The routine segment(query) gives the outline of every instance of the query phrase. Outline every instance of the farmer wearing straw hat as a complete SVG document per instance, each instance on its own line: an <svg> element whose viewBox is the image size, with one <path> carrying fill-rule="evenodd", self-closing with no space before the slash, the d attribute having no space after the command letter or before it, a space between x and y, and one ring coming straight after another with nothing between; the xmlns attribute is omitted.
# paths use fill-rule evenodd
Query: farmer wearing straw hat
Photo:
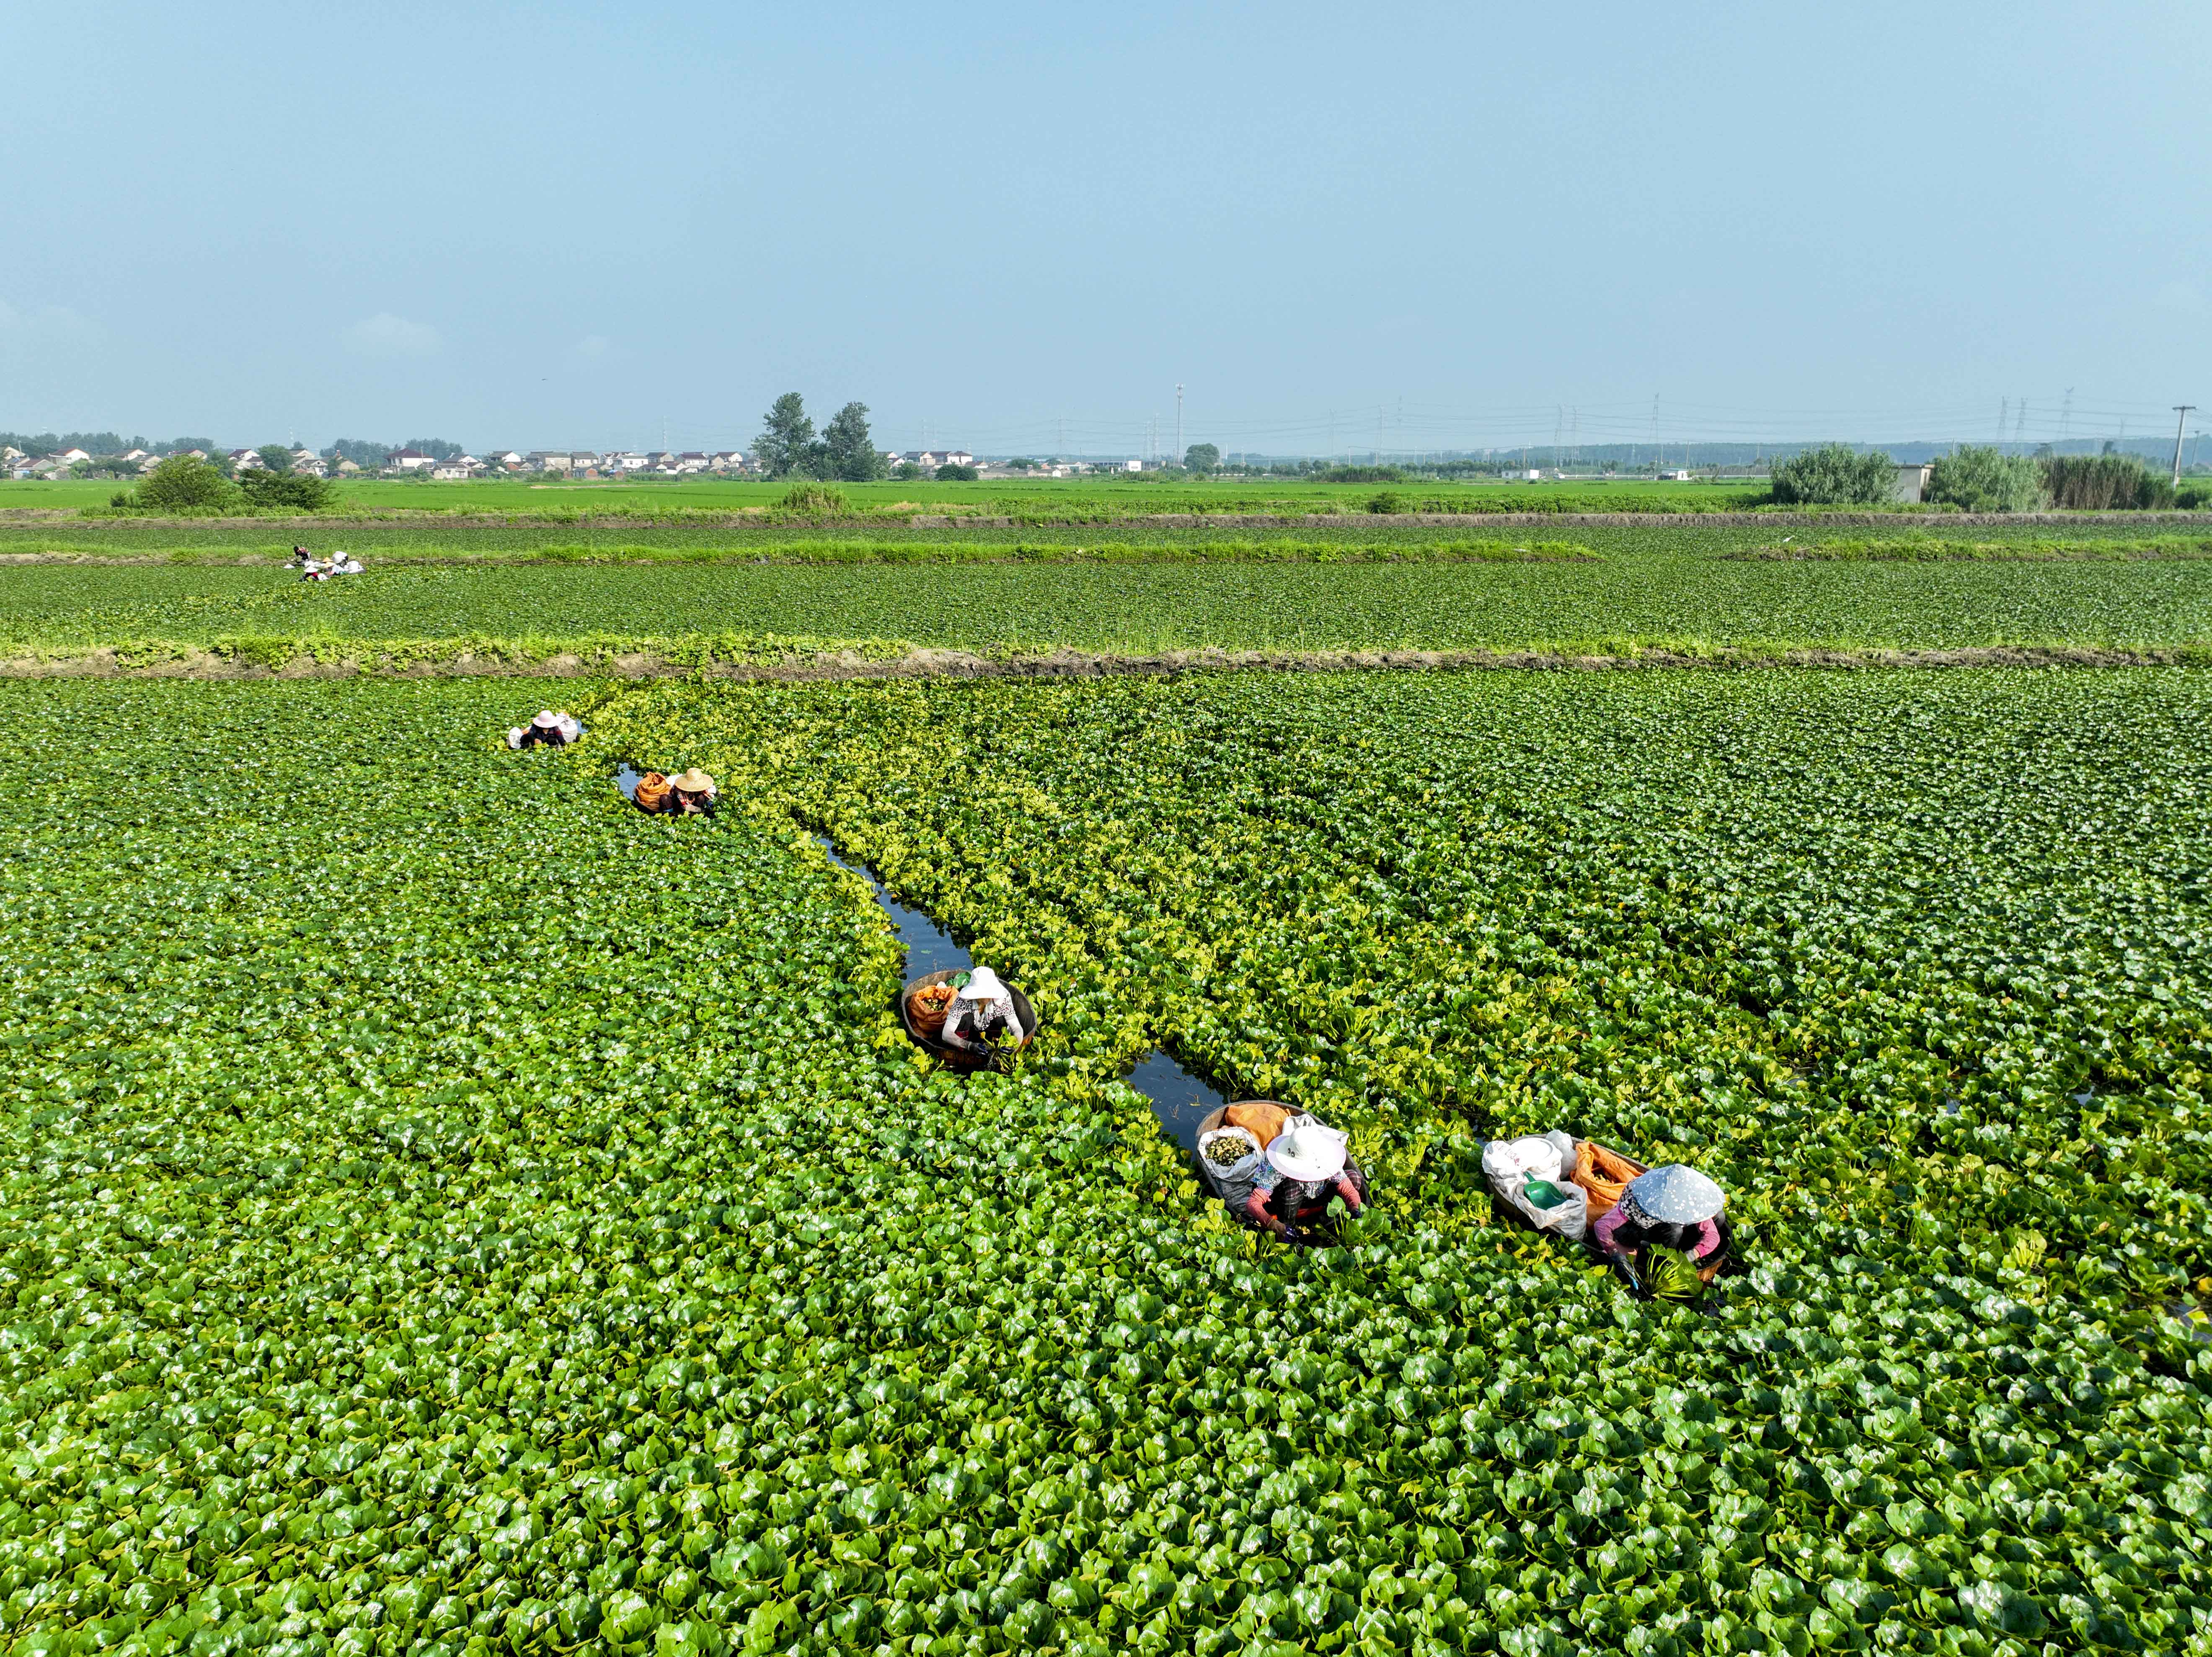
<svg viewBox="0 0 2212 1657"><path fill-rule="evenodd" d="M718 790L712 778L696 766L669 780L672 787L669 804L664 809L678 815L714 815L714 804Z"/></svg>
<svg viewBox="0 0 2212 1657"><path fill-rule="evenodd" d="M1266 1148L1265 1159L1246 1203L1246 1213L1256 1223L1293 1241L1324 1217L1331 1198L1340 1197L1355 1215L1364 1207L1365 1177L1346 1155L1345 1135L1310 1119L1276 1135Z"/></svg>
<svg viewBox="0 0 2212 1657"><path fill-rule="evenodd" d="M1629 1183L1618 1204L1592 1228L1592 1244L1631 1290L1643 1292L1633 1257L1636 1250L1650 1245L1675 1249L1700 1268L1720 1264L1726 1257L1731 1235L1723 1214L1725 1193L1715 1181L1687 1165L1668 1164L1650 1169Z"/></svg>
<svg viewBox="0 0 2212 1657"><path fill-rule="evenodd" d="M951 980L957 991L938 1035L942 1041L955 1048L990 1057L996 1053L1000 1038L1010 1038L1012 1047L1018 1048L1031 1033L1024 1030L1010 991L992 968L981 966Z"/></svg>

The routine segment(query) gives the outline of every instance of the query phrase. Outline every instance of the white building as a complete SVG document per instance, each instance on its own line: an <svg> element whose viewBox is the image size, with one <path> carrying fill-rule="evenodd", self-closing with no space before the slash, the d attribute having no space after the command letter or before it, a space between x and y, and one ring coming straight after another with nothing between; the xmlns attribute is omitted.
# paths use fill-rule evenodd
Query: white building
<svg viewBox="0 0 2212 1657"><path fill-rule="evenodd" d="M420 470L434 464L433 458L425 452L408 448L394 450L387 458L386 470L405 472Z"/></svg>

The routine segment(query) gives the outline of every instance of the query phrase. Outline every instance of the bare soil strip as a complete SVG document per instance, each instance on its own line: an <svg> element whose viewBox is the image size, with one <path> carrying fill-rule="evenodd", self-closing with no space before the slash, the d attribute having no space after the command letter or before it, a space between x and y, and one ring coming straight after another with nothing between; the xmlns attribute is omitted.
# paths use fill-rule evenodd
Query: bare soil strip
<svg viewBox="0 0 2212 1657"><path fill-rule="evenodd" d="M2212 646L2105 649L2057 646L2000 646L1939 649L1802 647L1767 652L1719 648L1710 652L1657 649L1630 654L1587 655L1542 651L1184 651L1133 655L1064 651L998 658L952 650L925 649L878 659L838 651L767 661L685 662L645 651L592 655L559 654L529 661L467 653L437 659L297 655L276 665L191 646L142 661L107 646L0 659L0 678L155 678L227 681L471 677L650 678L685 677L732 680L783 681L918 677L1047 679L1219 671L1607 671L1653 670L1749 671L1777 667L1852 670L2018 667L2091 668L2162 665L2212 666Z"/></svg>

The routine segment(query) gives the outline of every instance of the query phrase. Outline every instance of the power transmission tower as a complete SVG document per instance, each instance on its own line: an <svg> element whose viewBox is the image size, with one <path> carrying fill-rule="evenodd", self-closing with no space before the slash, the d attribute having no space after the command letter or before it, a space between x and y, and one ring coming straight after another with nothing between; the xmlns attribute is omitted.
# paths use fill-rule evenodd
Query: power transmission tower
<svg viewBox="0 0 2212 1657"><path fill-rule="evenodd" d="M2014 441L2016 446L2023 443L2025 425L2027 416L2027 401L2023 398L2018 404L2014 432Z"/></svg>
<svg viewBox="0 0 2212 1657"><path fill-rule="evenodd" d="M2005 430L2009 413L2009 398L2001 398L2000 417L1997 425L1996 440L2000 446L2003 442Z"/></svg>
<svg viewBox="0 0 2212 1657"><path fill-rule="evenodd" d="M2181 453L2183 434L2186 414L2193 410L2197 405L2173 405L2177 413L2177 428L2173 457L2172 479L2176 487L2179 483L2181 474Z"/></svg>
<svg viewBox="0 0 2212 1657"><path fill-rule="evenodd" d="M2074 388L2070 386L2065 390L2059 427L2058 442L2062 448L2068 437L2070 425L2070 408Z"/></svg>

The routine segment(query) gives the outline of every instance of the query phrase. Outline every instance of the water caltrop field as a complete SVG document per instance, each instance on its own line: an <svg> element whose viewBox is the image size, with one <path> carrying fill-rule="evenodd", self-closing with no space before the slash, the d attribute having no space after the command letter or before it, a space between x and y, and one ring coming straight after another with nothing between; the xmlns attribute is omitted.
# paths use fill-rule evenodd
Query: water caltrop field
<svg viewBox="0 0 2212 1657"><path fill-rule="evenodd" d="M1540 537L1338 535L1327 557L1240 533L1097 556L924 551L847 559L729 539L696 561L417 543L356 577L305 585L230 545L77 543L0 571L0 1613L15 1653L560 1654L1510 1654L2212 1652L2212 771L2204 562L2185 537L1961 537L2039 555L1869 555L1863 526L1826 536L1836 556L1759 555L1772 531L1571 527ZM1737 1266L1688 1305L1630 1294L1589 1251L1527 1228L1485 1180L1484 1144L1554 1129L1708 1174L1725 1190ZM1344 1131L1374 1199L1312 1248L1240 1226L1128 1077L1159 1052L1231 1099L1279 1099ZM866 880L828 855L823 836L1027 992L1040 1030L1001 1072L954 1073L900 1028L903 949ZM1605 658L1617 671L1346 671L1321 654L1401 650ZM644 816L612 784L621 760L716 779L713 818ZM1103 659L1079 680L920 671L924 650ZM659 672L532 677L554 651L659 649ZM582 720L578 746L517 753L502 736L544 706ZM1284 652L1298 671L1115 662L1170 651ZM825 675L738 680L708 669L738 659Z"/></svg>

